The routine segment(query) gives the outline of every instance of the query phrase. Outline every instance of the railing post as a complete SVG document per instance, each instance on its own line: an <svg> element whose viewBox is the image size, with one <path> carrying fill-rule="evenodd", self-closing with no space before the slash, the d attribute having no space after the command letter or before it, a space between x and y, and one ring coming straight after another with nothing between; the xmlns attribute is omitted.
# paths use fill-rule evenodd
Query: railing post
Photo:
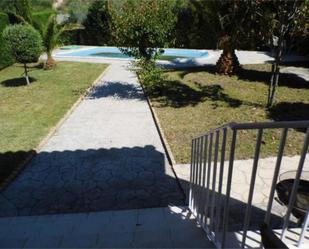
<svg viewBox="0 0 309 249"><path fill-rule="evenodd" d="M205 223L207 227L208 215L208 210L210 195L210 191L209 189L210 185L211 165L212 151L213 137L213 133L211 133L210 136L209 146L208 157L208 166L207 171L206 188L206 192L205 209Z"/></svg>
<svg viewBox="0 0 309 249"><path fill-rule="evenodd" d="M216 191L216 184L217 166L218 157L219 145L219 140L220 130L216 131L215 148L214 156L213 171L212 189L212 200L211 205L210 222L210 226L214 231L214 215L215 209Z"/></svg>
<svg viewBox="0 0 309 249"><path fill-rule="evenodd" d="M251 176L249 193L245 216L243 232L243 237L241 247L244 248L246 240L247 232L249 225L250 220L249 220L251 216L252 202L254 191L256 176L259 158L261 144L263 133L263 129L259 129L258 132L256 143L255 153L254 158L252 171Z"/></svg>
<svg viewBox="0 0 309 249"><path fill-rule="evenodd" d="M222 242L222 248L225 248L226 238L226 233L228 228L229 212L229 205L231 189L232 178L234 162L235 152L236 141L237 135L237 129L233 129L232 136L231 146L230 151L229 162L228 175L226 192L226 196L224 210L223 223Z"/></svg>
<svg viewBox="0 0 309 249"><path fill-rule="evenodd" d="M296 194L300 179L304 164L308 150L309 144L309 128L307 128L306 134L305 138L302 152L298 167L293 185L291 195L289 201L288 207L284 222L282 230L281 238L282 240L285 236L285 233L288 226L289 222L290 215L294 205L296 198Z"/></svg>
<svg viewBox="0 0 309 249"><path fill-rule="evenodd" d="M205 188L206 184L206 175L207 165L207 161L208 153L207 155L208 143L208 135L205 136L204 148L204 152L203 169L203 176L202 183L203 181L202 189L202 198L201 196L202 202L202 206L204 209L205 201L205 196L206 192ZM204 228L205 224L205 214L203 209L202 211L201 224Z"/></svg>
<svg viewBox="0 0 309 249"><path fill-rule="evenodd" d="M280 142L277 159L276 163L275 168L274 174L271 187L269 198L266 215L265 218L265 222L268 226L270 222L270 216L274 197L276 185L280 170L283 154L287 136L288 132L288 128L284 128L281 137Z"/></svg>
<svg viewBox="0 0 309 249"><path fill-rule="evenodd" d="M222 189L222 185L224 172L225 154L226 148L227 130L225 127L223 130L223 134L221 150L221 154L220 171L219 177L218 192L218 201L216 207L217 205L217 211L215 227L215 233L216 241L219 241L217 234L219 233L219 231L221 220L221 215Z"/></svg>
<svg viewBox="0 0 309 249"><path fill-rule="evenodd" d="M195 143L195 139L192 139L191 148L191 157L190 174L190 180L189 197L189 208L192 210L193 205L192 204L193 192L192 194L193 190L192 191L193 183L193 176L194 172L193 174L194 164L194 155Z"/></svg>
<svg viewBox="0 0 309 249"><path fill-rule="evenodd" d="M199 139L201 140L200 144L199 153L198 162L199 164L198 169L199 167L198 174L198 180L197 184L198 188L197 195L197 211L198 209L197 218L198 220L201 224L201 212L203 203L201 203L202 184L202 178L203 160L203 154L204 140L204 136L203 136Z"/></svg>

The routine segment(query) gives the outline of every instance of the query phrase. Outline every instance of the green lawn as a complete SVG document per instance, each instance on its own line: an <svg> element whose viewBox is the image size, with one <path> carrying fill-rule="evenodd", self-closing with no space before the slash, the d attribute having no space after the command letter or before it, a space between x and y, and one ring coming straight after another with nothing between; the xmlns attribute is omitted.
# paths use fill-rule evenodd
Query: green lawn
<svg viewBox="0 0 309 249"><path fill-rule="evenodd" d="M300 78L289 75L282 75L275 105L270 111L265 109L268 88L267 83L270 77L270 65L246 65L237 77L215 75L213 67L178 71L170 71L165 73L167 80L154 92L149 94L162 126L167 139L177 163L189 163L191 139L196 136L204 133L211 129L230 122L250 122L270 120L298 120L309 119L309 83ZM247 131L240 134L236 158L252 158L256 134ZM263 135L262 157L276 154L280 132L271 130ZM286 155L299 154L304 132L292 130L289 135L293 139L286 145Z"/></svg>
<svg viewBox="0 0 309 249"><path fill-rule="evenodd" d="M0 71L0 160L1 164L0 173L0 182L8 176L16 166L20 162L32 151L57 123L84 92L105 69L107 65L99 64L59 62L55 70L51 71L45 71L38 65L33 65L30 69L30 74L32 82L30 86L26 86L23 76L23 68L17 64Z"/></svg>

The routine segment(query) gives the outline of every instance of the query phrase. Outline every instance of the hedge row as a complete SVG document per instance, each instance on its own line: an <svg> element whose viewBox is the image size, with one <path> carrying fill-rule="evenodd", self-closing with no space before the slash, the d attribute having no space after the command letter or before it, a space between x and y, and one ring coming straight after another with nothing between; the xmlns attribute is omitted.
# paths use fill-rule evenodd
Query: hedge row
<svg viewBox="0 0 309 249"><path fill-rule="evenodd" d="M14 60L10 53L9 49L6 43L2 38L2 32L9 23L8 17L6 14L2 13L0 13L0 70L14 63Z"/></svg>

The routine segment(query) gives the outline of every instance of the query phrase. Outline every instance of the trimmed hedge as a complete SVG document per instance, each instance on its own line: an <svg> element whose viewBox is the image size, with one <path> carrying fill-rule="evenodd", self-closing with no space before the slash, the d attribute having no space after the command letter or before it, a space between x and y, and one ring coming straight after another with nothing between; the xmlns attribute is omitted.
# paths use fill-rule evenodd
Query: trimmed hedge
<svg viewBox="0 0 309 249"><path fill-rule="evenodd" d="M5 28L9 23L8 16L5 14L0 12L0 70L14 63L14 60L12 55L8 46L2 37L2 33Z"/></svg>

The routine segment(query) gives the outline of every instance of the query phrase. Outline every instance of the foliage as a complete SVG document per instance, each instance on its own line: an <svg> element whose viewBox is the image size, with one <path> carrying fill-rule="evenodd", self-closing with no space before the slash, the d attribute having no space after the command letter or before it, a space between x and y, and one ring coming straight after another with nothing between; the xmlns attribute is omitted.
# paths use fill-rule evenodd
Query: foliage
<svg viewBox="0 0 309 249"><path fill-rule="evenodd" d="M147 92L152 93L159 89L163 82L164 82L164 78L162 74L163 72L161 68L156 66L154 60L147 60L143 58L136 62L136 65L138 69L137 71L140 79Z"/></svg>
<svg viewBox="0 0 309 249"><path fill-rule="evenodd" d="M87 16L83 23L85 29L83 33L83 37L86 44L91 45L111 45L111 18L109 8L108 0L94 0L91 4L88 11Z"/></svg>
<svg viewBox="0 0 309 249"><path fill-rule="evenodd" d="M47 10L38 12L34 12L29 0L14 0L15 2L14 4L15 12L10 12L11 20L12 23L21 23L33 26L40 34L43 40L44 49L47 55L47 60L45 64L45 69L52 69L55 67L56 63L52 56L52 52L55 47L57 47L60 42L62 34L68 31L76 30L82 28L81 25L75 24L69 22L59 24L57 20L57 13L53 10Z"/></svg>
<svg viewBox="0 0 309 249"><path fill-rule="evenodd" d="M14 62L13 56L12 56L8 45L6 41L2 37L2 32L5 28L8 23L9 23L8 16L5 14L0 12L0 70L10 65Z"/></svg>
<svg viewBox="0 0 309 249"><path fill-rule="evenodd" d="M69 16L69 18L70 22L79 23L81 23L86 19L89 7L93 0L89 1L90 0L70 0L72 1L67 1L63 3L60 9L63 13L67 13Z"/></svg>
<svg viewBox="0 0 309 249"><path fill-rule="evenodd" d="M274 62L272 68L272 74L269 85L268 94L267 107L271 107L275 100L276 91L279 84L280 66L284 52L287 44L289 46L293 45L293 36L295 35L295 31L301 29L302 31L305 27L305 23L303 21L306 17L308 10L308 1L302 1L294 0L292 1L287 0L279 2L280 4L273 2L265 2L259 3L258 7L260 8L261 14L260 18L265 21L265 26L260 36L268 37L269 40L274 40L273 45L275 57ZM305 12L302 10L306 10Z"/></svg>
<svg viewBox="0 0 309 249"><path fill-rule="evenodd" d="M45 69L52 69L55 67L56 63L52 56L52 52L58 45L59 44L61 35L65 32L74 30L82 28L81 27L81 26L77 24L68 23L66 24L58 24L56 19L56 15L52 14L47 21L48 22L41 23L43 22L38 22L38 23L34 25L40 32L43 39L43 45L48 57L45 65Z"/></svg>
<svg viewBox="0 0 309 249"><path fill-rule="evenodd" d="M130 1L126 1L118 10L114 8L112 12L113 26L113 33L117 46L126 54L138 58L144 57L149 60L156 57L160 52L158 48L166 47L171 42L172 34L176 19L173 11L174 1L156 0L151 1L145 0L132 0Z"/></svg>
<svg viewBox="0 0 309 249"><path fill-rule="evenodd" d="M3 32L3 37L8 43L12 54L17 62L24 64L25 76L28 86L30 82L28 75L27 67L27 63L37 62L40 55L42 51L42 40L39 32L35 30L32 26L28 25L16 24L18 25L7 26Z"/></svg>
<svg viewBox="0 0 309 249"><path fill-rule="evenodd" d="M175 26L174 35L174 46L182 48L207 48L212 49L216 48L217 44L217 31L213 16L215 16L213 12L209 11L209 1L197 0L181 0L177 2L174 11L177 17L177 21Z"/></svg>
<svg viewBox="0 0 309 249"><path fill-rule="evenodd" d="M42 40L40 35L38 31L37 31L32 27L28 25L17 24L17 25L8 26L3 32L4 39L8 41L9 46L17 62L22 63L32 63L37 61L42 51Z"/></svg>

